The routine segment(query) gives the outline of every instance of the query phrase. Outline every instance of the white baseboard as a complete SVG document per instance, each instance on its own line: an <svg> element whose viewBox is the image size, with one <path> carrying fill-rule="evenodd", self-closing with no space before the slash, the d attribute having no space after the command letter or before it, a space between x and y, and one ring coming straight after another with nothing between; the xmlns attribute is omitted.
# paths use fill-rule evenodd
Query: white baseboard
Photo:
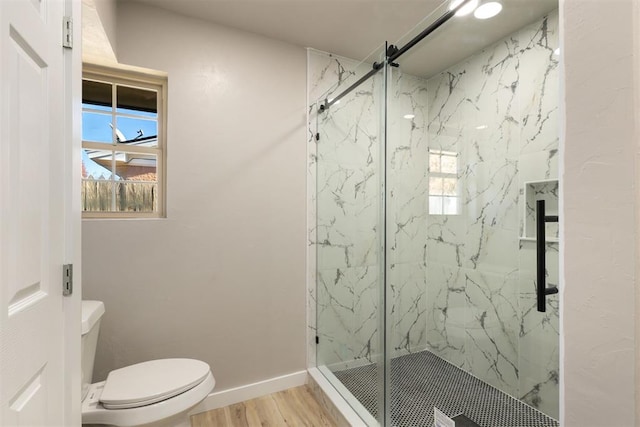
<svg viewBox="0 0 640 427"><path fill-rule="evenodd" d="M193 415L234 404L284 390L295 387L301 386L307 384L307 371L305 370L277 377L247 385L225 390L214 392L208 395L204 400L189 411L189 415Z"/></svg>

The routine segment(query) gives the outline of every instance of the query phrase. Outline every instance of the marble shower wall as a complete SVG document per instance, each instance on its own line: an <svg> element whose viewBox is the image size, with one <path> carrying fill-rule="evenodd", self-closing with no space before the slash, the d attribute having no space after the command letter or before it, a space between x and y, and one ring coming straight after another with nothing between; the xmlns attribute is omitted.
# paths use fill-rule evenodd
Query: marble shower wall
<svg viewBox="0 0 640 427"><path fill-rule="evenodd" d="M314 105L309 110L309 262L309 355L317 355L317 361L310 357L310 366L325 365L338 369L375 362L382 351L380 339L382 272L381 256L382 240L382 213L381 198L383 171L381 163L382 83L383 74L379 73L326 112L318 115ZM425 349L426 343L426 284L425 261L426 203L423 195L426 190L426 80L398 74L393 76L398 90L393 94L398 114L415 114L414 120L400 119L389 121L389 127L398 138L390 138L387 165L389 176L387 191L390 202L387 209L389 238L387 276L392 300L388 308L391 321L391 344L395 354ZM349 77L366 73L371 66L310 49L308 58L309 68L309 99L330 98L350 84ZM315 138L316 128L321 138L318 142ZM314 341L316 333L320 340L317 346Z"/></svg>
<svg viewBox="0 0 640 427"><path fill-rule="evenodd" d="M458 194L460 198L459 215L429 215L427 236L427 347L438 355L508 393L521 398L553 417L558 418L558 296L550 296L548 313L538 313L535 308L535 242L523 238L526 207L524 189L527 182L557 179L558 115L559 96L558 57L554 52L558 45L558 16L555 12L430 79L427 85L429 101L428 132L429 150L456 153L458 160ZM549 243L547 259L549 282L557 284L558 243Z"/></svg>

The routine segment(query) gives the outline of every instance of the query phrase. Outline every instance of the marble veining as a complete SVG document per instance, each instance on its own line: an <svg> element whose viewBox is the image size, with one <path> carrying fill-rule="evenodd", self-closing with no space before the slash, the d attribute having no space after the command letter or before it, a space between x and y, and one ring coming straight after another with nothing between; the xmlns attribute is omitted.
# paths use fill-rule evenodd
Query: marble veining
<svg viewBox="0 0 640 427"><path fill-rule="evenodd" d="M532 239L536 238L536 222L537 200L545 200L545 216L558 215L559 188L559 184L558 180L544 180L542 181L525 183L522 194L525 207L522 235L523 237ZM559 239L559 224L556 222L547 222L545 225L545 235L547 239Z"/></svg>

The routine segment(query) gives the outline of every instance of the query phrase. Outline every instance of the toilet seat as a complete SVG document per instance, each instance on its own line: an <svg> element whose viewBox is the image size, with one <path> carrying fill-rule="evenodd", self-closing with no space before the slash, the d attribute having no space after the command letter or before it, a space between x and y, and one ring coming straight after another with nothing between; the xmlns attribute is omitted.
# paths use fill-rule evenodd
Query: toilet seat
<svg viewBox="0 0 640 427"><path fill-rule="evenodd" d="M199 360L187 359L161 359L140 363L115 370L109 373L99 400L106 409L123 409L140 407L169 399L190 389L201 383L206 377L210 370L209 365Z"/></svg>

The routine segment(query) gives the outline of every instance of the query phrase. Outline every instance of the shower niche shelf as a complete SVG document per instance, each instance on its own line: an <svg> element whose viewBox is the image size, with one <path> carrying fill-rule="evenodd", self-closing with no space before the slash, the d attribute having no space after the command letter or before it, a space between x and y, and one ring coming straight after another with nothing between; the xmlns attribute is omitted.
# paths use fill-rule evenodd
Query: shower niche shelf
<svg viewBox="0 0 640 427"><path fill-rule="evenodd" d="M521 241L528 241L535 242L536 238L536 200L545 200L546 210L546 215L558 215L558 205L559 183L557 179L548 179L550 180L530 181L524 183L524 193L523 234L520 238ZM551 243L557 243L559 240L559 223L546 223L546 242Z"/></svg>

